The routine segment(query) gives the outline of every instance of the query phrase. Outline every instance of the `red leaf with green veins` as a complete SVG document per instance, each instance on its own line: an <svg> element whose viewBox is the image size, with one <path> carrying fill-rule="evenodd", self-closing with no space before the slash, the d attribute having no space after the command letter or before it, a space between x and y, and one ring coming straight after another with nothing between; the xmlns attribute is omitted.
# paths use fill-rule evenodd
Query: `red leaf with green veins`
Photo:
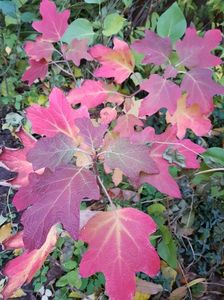
<svg viewBox="0 0 224 300"><path fill-rule="evenodd" d="M24 148L20 149L4 149L3 153L0 156L1 161L7 166L10 170L18 173L17 177L11 181L12 183L16 185L25 186L28 182L28 177L29 173L33 172L32 164L31 163L27 161L26 157L27 153L30 149L32 149L36 142L36 140L22 130L17 134L23 144Z"/></svg>
<svg viewBox="0 0 224 300"><path fill-rule="evenodd" d="M134 183L138 182L140 172L143 172L153 174L159 172L156 164L153 160L149 155L149 149L147 146L138 144L133 144L126 138L118 138L117 140L111 141L107 148L102 152L104 152L105 164L111 169L119 168L123 173L123 174L130 178Z"/></svg>
<svg viewBox="0 0 224 300"><path fill-rule="evenodd" d="M145 97L141 105L139 116L151 115L155 113L162 108L167 108L170 113L174 113L176 109L177 105L177 101L181 95L181 90L178 85L156 74L152 74L150 78L144 81L141 85L141 89L146 91L150 94L146 97Z"/></svg>
<svg viewBox="0 0 224 300"><path fill-rule="evenodd" d="M65 164L71 161L73 156L76 149L76 143L71 138L67 136L62 133L59 133L54 136L42 138L36 142L35 146L28 152L27 156L27 160L32 164L35 171L42 168L48 168L53 170L61 164Z"/></svg>
<svg viewBox="0 0 224 300"><path fill-rule="evenodd" d="M84 138L84 143L88 146L94 151L101 146L102 146L103 142L103 138L107 130L107 126L105 125L101 125L97 127L93 126L93 125L90 119L82 118L83 119L78 119L75 121L75 125L79 128L79 135Z"/></svg>
<svg viewBox="0 0 224 300"><path fill-rule="evenodd" d="M8 277L8 281L2 292L4 299L9 299L15 291L23 285L23 284L31 282L37 271L41 268L45 261L47 257L54 248L56 244L58 235L57 236L57 231L54 225L49 232L47 236L46 240L43 245L40 249L35 249L30 252L25 252L21 255L15 258L8 262L3 270L3 274Z"/></svg>
<svg viewBox="0 0 224 300"><path fill-rule="evenodd" d="M81 108L77 110L72 109L71 105L68 102L62 91L58 88L54 88L51 93L49 97L49 107L45 108L35 104L27 109L26 108L27 118L31 121L32 125L33 132L51 137L60 132L74 139L76 138L78 130L75 126L75 118L88 117L88 110Z"/></svg>
<svg viewBox="0 0 224 300"><path fill-rule="evenodd" d="M114 81L119 84L126 80L133 71L135 64L134 58L129 47L127 43L115 37L113 41L114 43L114 47L115 48L111 49L102 45L96 45L90 49L90 55L103 65L96 70L95 69L94 75L98 77L102 77L109 78L114 77Z"/></svg>
<svg viewBox="0 0 224 300"><path fill-rule="evenodd" d="M156 65L160 65L165 63L170 55L172 51L172 47L170 38L168 37L163 38L159 36L152 31L146 29L144 38L140 40L135 41L132 45L131 47L136 51L140 53L143 53L145 56L142 62L144 64L148 64L152 63Z"/></svg>
<svg viewBox="0 0 224 300"><path fill-rule="evenodd" d="M155 250L149 242L149 236L156 231L156 224L147 214L132 208L126 208L117 210L99 213L91 219L81 231L79 238L90 245L83 257L80 266L80 275L87 278L97 272L103 272L106 279L106 292L111 300L129 300L133 299L136 287L136 281L135 272L143 272L150 276L154 276L159 272L160 266L159 258Z"/></svg>
<svg viewBox="0 0 224 300"><path fill-rule="evenodd" d="M197 68L198 69L193 69L185 74L181 86L182 91L186 92L188 96L187 99L187 104L191 105L196 103L201 107L201 112L207 114L212 112L214 106L213 103L213 96L217 94L224 94L224 87L218 84L212 80L212 70L207 69L203 69Z"/></svg>
<svg viewBox="0 0 224 300"><path fill-rule="evenodd" d="M68 26L68 20L70 15L70 11L69 10L65 10L62 12L58 12L55 3L52 1L46 0L42 0L41 4L40 5L40 13L42 17L42 21L36 21L32 23L32 27L37 31L41 33L42 33L42 38L47 41L54 42L58 42L61 38L65 32Z"/></svg>
<svg viewBox="0 0 224 300"><path fill-rule="evenodd" d="M221 64L221 59L215 55L211 54L211 51L216 48L222 39L221 31L216 29L210 30L205 33L204 37L199 37L195 28L188 28L183 39L176 42L176 50L178 55L180 59L180 63L189 68L193 68L197 67L202 68L212 67Z"/></svg>
<svg viewBox="0 0 224 300"><path fill-rule="evenodd" d="M39 79L44 80L45 76L46 77L48 70L48 62L44 59L42 59L38 61L31 59L29 61L29 68L26 70L21 79L24 81L28 81L28 84L31 85L35 80Z"/></svg>
<svg viewBox="0 0 224 300"><path fill-rule="evenodd" d="M37 39L35 42L31 41L26 42L25 47L25 51L28 56L33 60L39 61L44 58L46 61L50 61L52 57L52 54L54 50L54 46L50 42L44 41L40 39Z"/></svg>
<svg viewBox="0 0 224 300"><path fill-rule="evenodd" d="M26 248L30 249L39 248L43 243L52 225L59 223L63 224L64 229L68 231L75 240L79 231L80 203L84 198L88 198L97 200L100 197L99 190L96 180L96 176L89 170L82 168L77 168L72 165L68 165L66 166L60 166L56 168L54 172L45 171L38 182L33 188L33 192L37 194L37 201L30 207L26 210L22 217L22 223L24 226L24 243Z"/></svg>
<svg viewBox="0 0 224 300"><path fill-rule="evenodd" d="M76 104L81 103L81 104L86 106L89 108L93 108L105 102L111 102L120 103L123 101L123 97L118 93L115 91L113 91L113 86L106 85L106 84L100 81L90 80L85 80L82 85L81 87L75 88L70 91L67 97L68 101L72 104Z"/></svg>
<svg viewBox="0 0 224 300"><path fill-rule="evenodd" d="M79 66L82 58L83 59L90 61L94 59L92 57L88 52L88 39L81 39L83 40L74 39L68 46L63 45L63 49L64 56L66 60L71 60L77 66Z"/></svg>
<svg viewBox="0 0 224 300"><path fill-rule="evenodd" d="M141 174L140 179L140 183L144 183L146 182L152 185L157 188L161 192L170 195L171 197L175 197L180 198L181 196L179 188L176 182L169 172L169 167L171 164L164 158L164 154L169 147L177 151L183 157L185 166L187 168L198 168L200 165L197 159L197 155L204 152L206 150L198 145L192 142L188 139L182 140L178 140L176 137L177 132L177 128L174 126L168 128L164 133L157 135L153 128L149 127L145 128L142 132L135 134L132 138L133 142L142 143L151 143L150 152L150 157L156 162L159 169L159 173L147 175L148 174Z"/></svg>

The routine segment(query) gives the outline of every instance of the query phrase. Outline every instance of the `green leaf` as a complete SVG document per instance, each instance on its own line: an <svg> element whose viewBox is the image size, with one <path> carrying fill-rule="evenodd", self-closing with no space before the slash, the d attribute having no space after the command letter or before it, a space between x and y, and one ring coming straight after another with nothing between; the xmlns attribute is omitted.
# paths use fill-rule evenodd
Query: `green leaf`
<svg viewBox="0 0 224 300"><path fill-rule="evenodd" d="M209 148L206 152L203 153L204 161L209 167L213 168L217 167L221 167L224 166L224 150L223 148L215 147L211 147L213 148Z"/></svg>
<svg viewBox="0 0 224 300"><path fill-rule="evenodd" d="M31 12L25 12L21 14L21 21L25 23L32 23L34 21L35 17L35 15Z"/></svg>
<svg viewBox="0 0 224 300"><path fill-rule="evenodd" d="M117 34L122 28L124 24L124 21L125 19L117 13L114 13L107 15L104 21L103 29L104 27L103 34L106 36L110 36L114 34Z"/></svg>
<svg viewBox="0 0 224 300"><path fill-rule="evenodd" d="M132 5L133 1L134 0L122 0L122 1L126 8L130 7Z"/></svg>
<svg viewBox="0 0 224 300"><path fill-rule="evenodd" d="M186 29L187 23L182 11L181 10L176 2L175 2L159 17L157 25L157 32L159 36L164 37L170 37L173 42L177 40L182 37Z"/></svg>
<svg viewBox="0 0 224 300"><path fill-rule="evenodd" d="M14 3L11 1L0 1L0 10L1 10L3 14L7 16L7 15L13 18L16 18L16 7L15 3Z"/></svg>
<svg viewBox="0 0 224 300"><path fill-rule="evenodd" d="M70 285L78 289L81 287L82 283L81 279L79 275L78 270L74 270L66 274L67 280L69 285Z"/></svg>
<svg viewBox="0 0 224 300"><path fill-rule="evenodd" d="M100 4L105 0L84 0L85 3L92 4Z"/></svg>
<svg viewBox="0 0 224 300"><path fill-rule="evenodd" d="M161 215L166 209L162 204L158 203L150 205L147 209L148 214L153 215Z"/></svg>
<svg viewBox="0 0 224 300"><path fill-rule="evenodd" d="M76 261L69 260L65 262L64 261L63 265L62 265L65 270L65 271L69 271L72 270L77 267L77 265Z"/></svg>
<svg viewBox="0 0 224 300"><path fill-rule="evenodd" d="M157 250L160 257L168 263L168 265L175 269L177 266L177 251L175 243L173 239L172 239L168 242L170 243L166 243L166 242L162 240L158 245Z"/></svg>
<svg viewBox="0 0 224 300"><path fill-rule="evenodd" d="M93 41L94 35L95 34L93 30L92 24L86 19L82 18L78 18L69 25L61 40L69 44L73 39L89 39L90 43L94 42Z"/></svg>

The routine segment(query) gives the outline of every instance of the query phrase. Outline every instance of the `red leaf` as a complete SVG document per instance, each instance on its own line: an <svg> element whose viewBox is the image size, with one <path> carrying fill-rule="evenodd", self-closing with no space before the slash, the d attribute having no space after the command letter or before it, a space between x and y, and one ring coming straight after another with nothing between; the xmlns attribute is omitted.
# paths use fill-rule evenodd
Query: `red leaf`
<svg viewBox="0 0 224 300"><path fill-rule="evenodd" d="M33 166L33 170L38 170L42 168L48 168L52 170L61 164L65 164L71 161L73 156L76 149L76 143L71 138L67 136L62 133L59 133L54 136L42 138L38 140L33 148L29 151L27 155L27 159Z"/></svg>
<svg viewBox="0 0 224 300"><path fill-rule="evenodd" d="M81 231L79 238L89 244L89 248L83 256L80 266L80 275L87 278L97 272L103 272L106 279L106 292L111 300L132 300L135 292L136 286L135 272L143 272L150 276L154 276L159 272L160 264L159 258L155 250L151 245L149 241L149 236L156 231L156 225L152 219L146 214L133 208L125 208L114 211L101 212L92 218Z"/></svg>
<svg viewBox="0 0 224 300"><path fill-rule="evenodd" d="M94 127L90 119L83 118L81 119L77 119L75 122L76 125L79 129L79 135L81 135L83 137L84 141L84 143L94 151L101 146L102 146L103 142L103 138L107 130L107 126L105 125L101 125L97 127Z"/></svg>
<svg viewBox="0 0 224 300"><path fill-rule="evenodd" d="M141 89L147 91L149 94L143 101L140 108L140 116L151 115L155 113L162 108L167 108L170 113L174 113L176 109L177 105L177 101L181 95L181 91L178 85L156 74L152 74L150 78L144 81L141 85Z"/></svg>
<svg viewBox="0 0 224 300"><path fill-rule="evenodd" d="M97 184L95 175L89 170L82 168L77 168L72 165L65 166L60 166L56 168L54 173L48 171L43 174L38 182L32 189L34 195L36 192L37 198L34 204L26 210L22 217L22 223L24 226L24 243L26 248L30 249L39 248L43 243L51 226L57 223L62 223L65 229L71 234L74 239L76 239L79 229L79 219L80 203L84 198L99 199L99 189Z"/></svg>
<svg viewBox="0 0 224 300"><path fill-rule="evenodd" d="M118 93L112 90L113 86L109 86L104 83L100 81L90 80L85 80L82 85L81 87L72 89L70 92L67 97L68 101L72 104L76 104L81 103L81 104L86 106L89 108L93 108L104 102L111 102L120 103L123 101L123 97Z"/></svg>
<svg viewBox="0 0 224 300"><path fill-rule="evenodd" d="M116 119L117 115L117 112L115 108L107 107L103 108L100 112L100 122L103 124L108 124L112 122L112 121Z"/></svg>
<svg viewBox="0 0 224 300"><path fill-rule="evenodd" d="M119 168L123 173L123 174L130 178L134 183L138 182L140 172L151 173L153 174L158 172L157 166L149 155L149 150L147 146L138 144L133 144L126 138L119 138L110 142L108 146L104 151L105 165L112 169Z"/></svg>
<svg viewBox="0 0 224 300"><path fill-rule="evenodd" d="M188 28L183 39L176 42L176 51L180 58L180 63L189 68L193 68L197 67L202 68L212 67L221 64L221 59L210 53L212 50L218 46L222 39L221 31L216 29L210 30L205 33L204 37L200 37L198 36L195 28Z"/></svg>
<svg viewBox="0 0 224 300"><path fill-rule="evenodd" d="M134 128L136 125L141 126L143 126L143 122L138 118L135 116L131 114L126 114L121 116L117 119L117 123L114 129L115 132L119 132L120 137L131 137L134 133L135 132Z"/></svg>
<svg viewBox="0 0 224 300"><path fill-rule="evenodd" d="M169 173L169 166L171 165L163 156L166 150L170 147L177 150L185 159L185 168L198 168L200 165L197 159L197 155L205 151L205 149L187 139L181 141L176 138L176 134L177 130L175 126L168 128L165 132L159 135L155 134L154 129L150 127L145 128L142 132L135 134L132 138L133 141L139 143L151 143L150 153L150 157L155 161L159 169L159 173L147 175L148 174L141 174L140 179L140 183L144 183L146 182L152 185L157 188L161 192L169 195L172 197L180 198L181 196L179 188L176 182L173 177Z"/></svg>
<svg viewBox="0 0 224 300"><path fill-rule="evenodd" d="M46 241L40 249L36 249L30 252L26 252L8 262L3 270L3 274L8 277L8 281L2 292L4 299L9 299L16 290L22 286L22 285L31 281L35 274L42 266L50 252L54 249L57 241L57 235L56 226L53 226L49 232L47 236Z"/></svg>
<svg viewBox="0 0 224 300"><path fill-rule="evenodd" d="M51 1L47 0L42 0L41 4L40 5L40 13L42 17L42 21L35 21L32 25L34 29L43 34L42 37L43 39L51 42L55 42L60 41L61 38L65 32L68 26L67 20L68 21L70 15L70 11L66 10L60 13L57 10L55 3Z"/></svg>
<svg viewBox="0 0 224 300"><path fill-rule="evenodd" d="M187 95L183 95L178 101L177 105L177 109L173 115L171 116L168 111L167 113L166 120L173 125L177 124L177 134L178 138L182 139L185 135L187 128L190 128L196 135L201 136L208 134L212 126L211 122L206 116L201 114L200 108L198 104L193 104L189 107L186 107L186 99Z"/></svg>
<svg viewBox="0 0 224 300"><path fill-rule="evenodd" d="M104 77L109 78L114 77L114 81L117 83L121 83L126 80L133 71L135 65L134 58L127 43L114 37L113 43L114 41L114 48L112 49L106 47L102 45L97 45L91 48L90 51L91 56L100 62L103 65L96 70L95 69L94 75L98 77Z"/></svg>
<svg viewBox="0 0 224 300"><path fill-rule="evenodd" d="M77 129L74 124L76 118L84 117L88 117L87 110L83 109L74 110L67 101L62 91L58 88L54 88L51 93L49 97L49 108L42 107L38 105L33 105L26 110L27 118L31 121L32 125L33 132L50 137L54 136L57 133L61 132L70 137L75 139L77 135Z"/></svg>
<svg viewBox="0 0 224 300"><path fill-rule="evenodd" d="M4 248L8 250L9 249L15 249L24 248L23 237L23 231L21 231L17 233L12 236L8 239L3 242L4 246Z"/></svg>
<svg viewBox="0 0 224 300"><path fill-rule="evenodd" d="M132 48L138 52L144 54L145 56L142 62L144 64L148 64L152 63L156 65L160 65L165 63L170 55L172 51L172 47L170 38L168 37L163 38L159 36L152 31L146 29L144 38L140 40L135 41L132 45Z"/></svg>
<svg viewBox="0 0 224 300"><path fill-rule="evenodd" d="M31 59L29 61L30 66L29 67L25 72L22 77L23 82L24 81L28 81L28 84L31 85L34 81L38 79L38 78L42 80L46 77L48 70L48 62L44 59L42 59L38 61Z"/></svg>
<svg viewBox="0 0 224 300"><path fill-rule="evenodd" d="M28 182L28 177L29 173L33 172L32 164L31 163L27 161L26 156L27 152L31 149L32 149L36 142L36 140L22 130L17 134L21 141L22 141L24 148L20 149L4 149L4 150L0 157L1 157L1 161L11 170L18 173L17 177L11 181L12 183L16 185L25 186Z"/></svg>
<svg viewBox="0 0 224 300"><path fill-rule="evenodd" d="M178 73L177 69L171 65L168 65L165 69L165 71L163 77L166 79L170 78L174 78L176 77Z"/></svg>
<svg viewBox="0 0 224 300"><path fill-rule="evenodd" d="M13 199L13 203L17 210L18 211L24 210L25 209L37 201L38 197L39 196L35 193L33 193L33 187L37 184L40 179L41 176L39 174L35 173L30 173L28 179L29 179L29 183L26 185L21 187L14 196Z"/></svg>
<svg viewBox="0 0 224 300"><path fill-rule="evenodd" d="M212 99L214 95L219 94L224 94L224 88L212 80L212 70L207 69L203 69L197 68L190 71L186 73L182 82L181 87L182 91L184 91L188 94L187 100L187 104L190 105L196 103L200 106L201 112L206 114L211 112L213 109L213 103Z"/></svg>
<svg viewBox="0 0 224 300"><path fill-rule="evenodd" d="M40 61L41 59L45 59L46 61L50 61L52 58L52 54L54 50L54 46L50 42L44 41L40 39L37 39L35 42L31 41L26 42L25 47L25 51L28 56L33 60Z"/></svg>
<svg viewBox="0 0 224 300"><path fill-rule="evenodd" d="M79 66L82 58L83 59L90 61L94 59L92 57L88 52L88 39L83 39L81 40L75 39L67 46L63 45L63 50L64 56L66 60L71 60L77 66Z"/></svg>

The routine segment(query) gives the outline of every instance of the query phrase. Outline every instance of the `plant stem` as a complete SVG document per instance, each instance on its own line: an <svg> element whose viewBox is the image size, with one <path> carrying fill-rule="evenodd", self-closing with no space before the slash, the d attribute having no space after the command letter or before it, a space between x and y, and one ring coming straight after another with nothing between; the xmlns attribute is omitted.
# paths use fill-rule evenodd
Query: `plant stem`
<svg viewBox="0 0 224 300"><path fill-rule="evenodd" d="M197 175L213 172L220 171L224 171L224 168L214 168L212 169L206 170L197 172L197 173L194 174Z"/></svg>
<svg viewBox="0 0 224 300"><path fill-rule="evenodd" d="M110 196L107 191L107 190L104 185L99 175L97 175L97 178L99 183L102 188L103 191L108 199L113 210L117 209L116 208L116 207L113 202Z"/></svg>

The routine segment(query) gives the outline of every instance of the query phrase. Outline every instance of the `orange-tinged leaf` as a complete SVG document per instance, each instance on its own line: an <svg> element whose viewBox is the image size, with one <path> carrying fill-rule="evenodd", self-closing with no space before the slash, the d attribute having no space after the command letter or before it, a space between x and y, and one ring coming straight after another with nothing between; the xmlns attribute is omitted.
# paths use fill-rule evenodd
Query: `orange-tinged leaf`
<svg viewBox="0 0 224 300"><path fill-rule="evenodd" d="M99 213L91 219L81 231L79 239L88 243L89 247L82 259L80 266L80 275L87 278L97 272L103 272L106 279L106 292L111 300L131 300L135 292L136 286L135 272L143 272L150 276L154 276L158 273L160 266L159 258L155 250L149 242L149 235L156 231L156 224L149 216L142 212L132 208L125 208L112 211L104 212Z"/></svg>
<svg viewBox="0 0 224 300"><path fill-rule="evenodd" d="M28 177L29 173L33 172L32 164L31 163L27 161L26 156L27 152L33 147L36 142L36 140L22 130L17 134L23 144L24 148L17 150L19 149L5 149L3 152L0 157L2 162L11 170L18 173L18 175L13 181L12 179L12 183L16 185L25 186L28 182Z"/></svg>
<svg viewBox="0 0 224 300"><path fill-rule="evenodd" d="M7 223L9 224L6 224L0 227L0 243L1 243L10 237L12 228L11 223Z"/></svg>
<svg viewBox="0 0 224 300"><path fill-rule="evenodd" d="M206 135L210 130L212 125L211 124L210 120L206 116L201 113L199 105L195 103L191 105L187 108L186 103L187 94L183 95L177 102L177 107L176 111L171 116L169 112L167 112L166 118L167 122L172 124L173 125L177 124L177 134L178 138L182 139L185 135L187 128L190 128L196 135L201 136Z"/></svg>
<svg viewBox="0 0 224 300"><path fill-rule="evenodd" d="M3 295L4 299L8 299L13 293L15 291L22 286L22 285L31 281L35 274L41 267L49 254L54 248L57 241L57 231L56 226L53 226L49 232L46 241L40 249L35 249L29 252L24 252L23 254L8 262L3 270L3 274L9 278L7 284L3 290Z"/></svg>
<svg viewBox="0 0 224 300"><path fill-rule="evenodd" d="M133 72L135 64L134 60L134 56L133 56L129 47L127 43L114 37L113 43L115 48L111 49L102 45L96 45L90 49L90 53L92 57L99 61L103 65L96 70L95 69L94 75L98 77L104 77L109 78L114 77L114 81L117 83L121 83L128 78L131 73Z"/></svg>
<svg viewBox="0 0 224 300"><path fill-rule="evenodd" d="M118 168L115 168L112 176L113 184L114 182L115 186L117 186L121 183L123 175L122 171Z"/></svg>
<svg viewBox="0 0 224 300"><path fill-rule="evenodd" d="M78 131L74 123L75 119L83 117L88 117L88 110L84 107L77 110L72 109L71 105L68 102L62 91L58 88L54 88L49 96L49 107L43 107L35 104L30 107L26 110L27 118L31 121L32 125L33 132L51 137L60 132L76 140L76 138Z"/></svg>

